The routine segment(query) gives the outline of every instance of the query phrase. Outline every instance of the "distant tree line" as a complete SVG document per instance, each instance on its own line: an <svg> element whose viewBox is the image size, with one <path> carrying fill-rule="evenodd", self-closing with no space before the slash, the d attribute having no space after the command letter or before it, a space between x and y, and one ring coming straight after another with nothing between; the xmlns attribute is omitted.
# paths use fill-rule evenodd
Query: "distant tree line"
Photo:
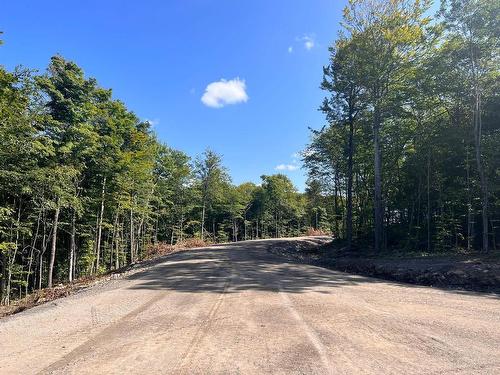
<svg viewBox="0 0 500 375"><path fill-rule="evenodd" d="M303 234L308 227L326 224L326 212L321 211L324 199L319 192L298 193L289 179L283 175L262 176L262 186L251 183L234 186L218 154L208 150L193 161L184 153L159 142L147 121L142 121L121 102L112 98L111 90L100 87L95 79L85 77L81 68L60 56L53 56L45 74L19 68L11 73L0 67L0 302L7 305L12 298L19 298L33 290L53 286L57 283L120 268L141 258L149 247L161 241L173 244L191 238L214 242Z"/></svg>
<svg viewBox="0 0 500 375"><path fill-rule="evenodd" d="M487 251L498 248L500 216L500 2L493 0L443 0L435 18L430 17L431 0L350 0L345 10L341 30L336 41L330 48L330 62L324 69L324 78L321 87L327 94L321 108L328 123L320 130L313 130L303 159L309 173L309 184L334 197L334 213L331 217L336 232L344 239L348 249L355 247L371 247L377 252L387 248L397 248L404 251L436 252L462 249Z"/></svg>

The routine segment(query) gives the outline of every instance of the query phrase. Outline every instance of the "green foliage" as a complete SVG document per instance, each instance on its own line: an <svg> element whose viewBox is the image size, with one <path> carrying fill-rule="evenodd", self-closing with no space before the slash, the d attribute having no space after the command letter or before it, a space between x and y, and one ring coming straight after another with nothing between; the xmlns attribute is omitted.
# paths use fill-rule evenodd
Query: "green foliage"
<svg viewBox="0 0 500 375"><path fill-rule="evenodd" d="M329 65L324 68L322 87L328 94L321 106L328 124L319 131L314 131L303 158L310 178L308 194L332 192L338 207L329 219L334 227L340 215L339 232L344 237L343 226L349 226L344 202L349 190L348 180L352 178L352 233L358 244L364 244L374 229L374 212L377 204L373 187L377 180L381 183L381 199L383 219L383 241L385 246L431 251L449 251L453 249L487 249L489 244L495 246L499 232L494 225L500 216L498 175L500 142L498 85L499 68L499 3L491 0L467 0L443 1L436 19L425 16L431 2L402 0L392 1L351 0L345 11L343 29L331 50ZM377 153L382 156L379 168L372 160ZM349 154L353 157L352 170L349 169Z"/></svg>
<svg viewBox="0 0 500 375"><path fill-rule="evenodd" d="M100 87L95 79L87 77L78 65L59 56L53 56L45 74L37 75L26 69L16 69L12 74L0 68L0 293L1 303L9 303L10 298L47 285L52 276L55 282L108 271L139 260L148 247L160 241L175 243L189 238L205 236L214 241L236 240L274 235L291 235L305 232L304 199L285 176L267 176L264 189L249 182L234 187L220 156L209 149L192 163L187 155L158 142L148 122L143 122L120 101L113 99L111 91ZM279 210L279 232L274 219ZM278 198L279 206L274 205L273 198Z"/></svg>
<svg viewBox="0 0 500 375"><path fill-rule="evenodd" d="M437 19L427 17L429 2L412 0L350 0L346 9L342 31L331 48L321 87L327 95L320 108L326 116L326 126L313 132L302 158L309 175L305 193L299 193L285 175L262 176L261 184L245 183L234 186L220 156L209 149L192 162L188 155L159 142L148 122L144 122L78 66L60 56L53 56L44 75L19 68L10 73L0 66L0 298L2 303L47 284L51 272L56 282L118 268L139 260L148 248L161 240L172 244L196 237L216 241L303 235L309 228L351 238L355 244L370 244L375 221L374 211L381 207L384 245L419 251L448 251L458 248L485 248L481 233L491 247L497 246L500 224L500 131L498 2L487 0L444 0ZM381 156L378 166L374 161L375 154Z"/></svg>

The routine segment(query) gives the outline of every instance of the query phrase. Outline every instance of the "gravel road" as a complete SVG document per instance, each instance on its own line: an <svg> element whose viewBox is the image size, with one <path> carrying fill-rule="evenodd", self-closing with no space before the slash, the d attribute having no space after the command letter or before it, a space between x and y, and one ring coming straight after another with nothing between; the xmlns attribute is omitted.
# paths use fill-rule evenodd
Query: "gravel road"
<svg viewBox="0 0 500 375"><path fill-rule="evenodd" d="M309 265L290 263L267 251L270 246L280 246L280 240L261 240L192 250L167 256L155 265L134 274L93 287L79 293L0 320L0 374L264 374L500 374L500 299L495 295L441 290L395 283L337 272Z"/></svg>

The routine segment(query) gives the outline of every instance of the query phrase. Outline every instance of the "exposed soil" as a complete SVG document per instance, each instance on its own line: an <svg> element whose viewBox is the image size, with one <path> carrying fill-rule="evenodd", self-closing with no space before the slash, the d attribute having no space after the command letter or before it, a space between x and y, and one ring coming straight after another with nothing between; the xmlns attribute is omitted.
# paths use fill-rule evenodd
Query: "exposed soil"
<svg viewBox="0 0 500 375"><path fill-rule="evenodd" d="M292 260L336 270L368 276L420 285L476 291L500 293L500 256L496 254L476 254L419 256L404 256L394 253L386 253L376 257L373 253L363 252L346 252L337 248L330 240L314 238L309 241L291 242L285 246L273 247L270 251Z"/></svg>

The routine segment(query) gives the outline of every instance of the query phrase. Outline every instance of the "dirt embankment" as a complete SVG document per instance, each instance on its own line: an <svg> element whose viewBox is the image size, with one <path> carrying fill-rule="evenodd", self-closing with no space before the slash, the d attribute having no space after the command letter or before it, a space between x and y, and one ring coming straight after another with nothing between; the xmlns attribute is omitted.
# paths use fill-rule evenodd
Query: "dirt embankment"
<svg viewBox="0 0 500 375"><path fill-rule="evenodd" d="M270 251L292 260L315 265L340 271L408 283L436 287L500 293L500 256L495 254L443 255L402 257L391 254L387 254L377 257L369 253L347 253L336 248L330 241L316 239L297 242L291 242L286 246L273 247Z"/></svg>

